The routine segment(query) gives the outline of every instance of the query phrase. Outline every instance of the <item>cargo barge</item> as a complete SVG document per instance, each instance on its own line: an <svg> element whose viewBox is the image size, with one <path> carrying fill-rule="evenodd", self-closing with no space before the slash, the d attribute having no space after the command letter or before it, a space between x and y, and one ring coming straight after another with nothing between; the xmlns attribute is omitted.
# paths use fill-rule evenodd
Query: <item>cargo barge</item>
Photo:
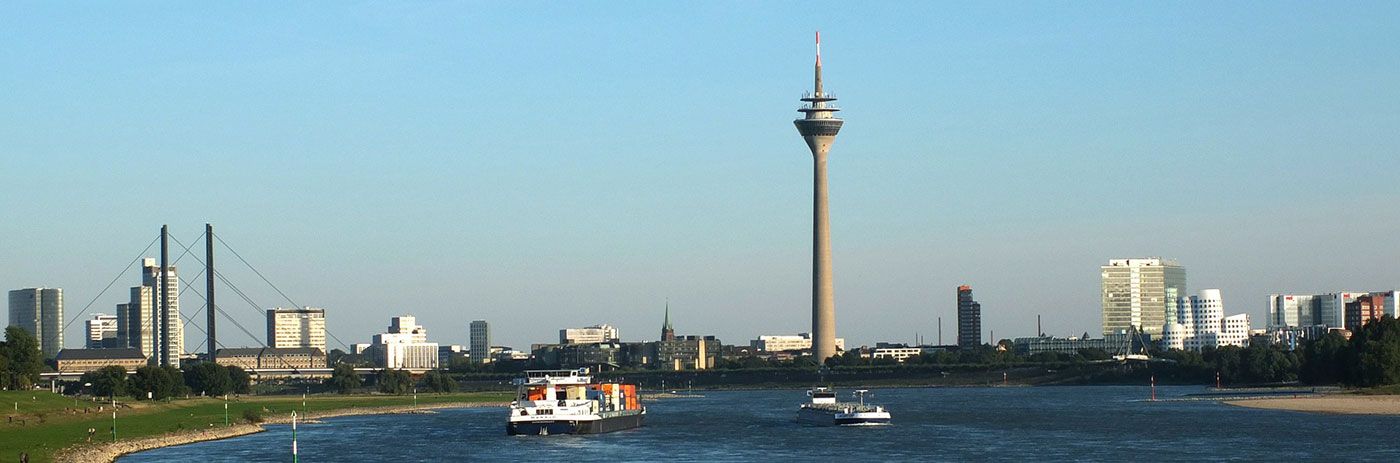
<svg viewBox="0 0 1400 463"><path fill-rule="evenodd" d="M642 404L635 385L618 383L594 383L587 368L575 370L526 370L526 376L515 380L517 391L516 399L511 403L506 434L513 435L592 434L616 431L642 426L647 410Z"/></svg>

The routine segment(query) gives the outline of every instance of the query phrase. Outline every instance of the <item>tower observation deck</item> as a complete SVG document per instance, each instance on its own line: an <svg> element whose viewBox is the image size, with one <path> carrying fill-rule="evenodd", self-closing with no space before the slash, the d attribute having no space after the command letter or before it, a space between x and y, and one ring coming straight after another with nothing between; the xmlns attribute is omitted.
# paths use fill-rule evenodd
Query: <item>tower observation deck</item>
<svg viewBox="0 0 1400 463"><path fill-rule="evenodd" d="M819 31L816 36L816 51L814 91L802 96L803 105L797 110L804 115L793 122L811 150L814 164L813 286L812 311L813 354L819 365L830 357L837 354L835 345L834 290L832 271L826 159L830 148L844 121L834 115L839 110L833 102L837 99L823 89L820 47Z"/></svg>

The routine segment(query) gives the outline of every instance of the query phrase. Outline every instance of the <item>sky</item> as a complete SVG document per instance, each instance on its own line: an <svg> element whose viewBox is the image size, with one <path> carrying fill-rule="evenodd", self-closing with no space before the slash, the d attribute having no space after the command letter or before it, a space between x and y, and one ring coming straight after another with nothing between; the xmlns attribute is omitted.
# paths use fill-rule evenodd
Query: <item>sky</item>
<svg viewBox="0 0 1400 463"><path fill-rule="evenodd" d="M64 288L67 346L81 345L83 317L113 310L140 277L129 265L168 223L178 243L197 247L206 222L223 241L215 261L247 300L220 284L218 303L245 330L219 325L225 347L263 342L262 308L295 304L326 308L332 348L367 340L397 314L415 314L436 342L466 345L470 320L489 320L495 344L521 347L556 340L559 328L609 323L629 342L656 339L667 303L678 334L716 334L726 343L743 344L759 335L810 331L812 158L790 121L812 81L813 31L822 31L825 89L838 97L846 122L829 158L837 333L851 345L923 340L954 342L956 286L970 283L983 309L984 337L1033 336L1037 314L1051 336L1100 333L1099 267L1112 258L1162 256L1186 266L1188 291L1221 288L1227 314L1244 312L1262 329L1268 293L1400 289L1400 183L1393 180L1400 156L1400 5L1394 2L829 2L374 2L8 2L0 9L0 287L41 286ZM194 287L182 297L189 351L203 340L199 247L177 264Z"/></svg>

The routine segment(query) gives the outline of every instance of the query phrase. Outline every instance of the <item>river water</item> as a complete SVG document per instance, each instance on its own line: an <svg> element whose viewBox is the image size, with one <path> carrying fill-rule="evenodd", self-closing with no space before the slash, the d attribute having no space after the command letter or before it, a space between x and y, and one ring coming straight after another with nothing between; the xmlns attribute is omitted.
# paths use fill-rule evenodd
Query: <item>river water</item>
<svg viewBox="0 0 1400 463"><path fill-rule="evenodd" d="M1147 387L878 388L869 401L886 405L893 415L893 426L853 428L809 427L794 423L795 409L806 398L803 391L704 391L702 397L650 400L646 427L607 434L580 436L506 436L504 408L441 409L435 414L382 415L329 418L324 423L298 426L297 435L301 462L478 461L793 461L800 459L856 461L969 461L1002 460L1041 461L1217 460L1270 461L1400 461L1400 446L1391 439L1400 425L1400 417L1328 415L1240 408L1209 401L1147 401ZM230 439L157 449L120 458L121 463L184 461L213 462L287 462L292 454L290 426L273 425L266 432ZM1158 398L1177 398L1204 391L1198 387L1158 387Z"/></svg>

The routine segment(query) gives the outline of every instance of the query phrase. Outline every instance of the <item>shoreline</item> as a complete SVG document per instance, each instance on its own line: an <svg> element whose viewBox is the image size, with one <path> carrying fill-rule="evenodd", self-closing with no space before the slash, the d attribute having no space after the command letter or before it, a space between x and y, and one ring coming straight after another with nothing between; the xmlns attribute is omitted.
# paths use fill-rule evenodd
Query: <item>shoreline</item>
<svg viewBox="0 0 1400 463"><path fill-rule="evenodd" d="M1343 415L1400 415L1400 396L1390 395L1328 394L1323 395L1292 397L1268 397L1228 400L1221 402L1229 405L1244 408L1312 413Z"/></svg>
<svg viewBox="0 0 1400 463"><path fill-rule="evenodd" d="M90 445L82 444L64 448L54 454L54 460L79 463L111 463L121 456L148 450L200 442L227 439L265 431L264 425L290 424L290 415L270 418L258 424L247 423L147 437L131 440ZM321 419L350 416L414 413L427 410L457 408L504 407L507 402L463 402L459 403L438 403L418 405L406 405L379 407L357 407L308 413L297 418L300 423L309 424Z"/></svg>

